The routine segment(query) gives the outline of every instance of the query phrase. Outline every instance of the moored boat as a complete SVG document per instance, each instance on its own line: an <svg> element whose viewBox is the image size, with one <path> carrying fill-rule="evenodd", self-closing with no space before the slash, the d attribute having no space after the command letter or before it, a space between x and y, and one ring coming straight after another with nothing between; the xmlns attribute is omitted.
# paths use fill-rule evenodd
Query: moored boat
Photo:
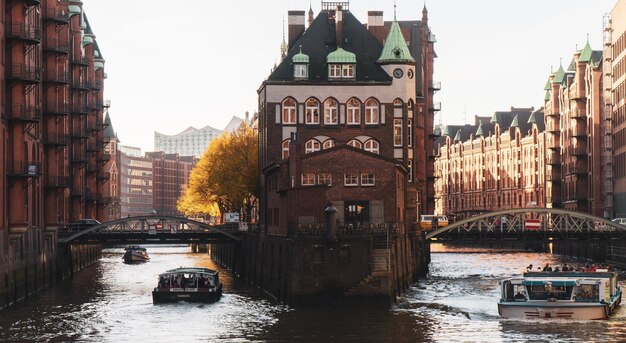
<svg viewBox="0 0 626 343"><path fill-rule="evenodd" d="M508 318L557 318L583 320L600 319L607 319L621 302L622 293L618 283L616 273L605 270L598 270L594 272L579 272L575 271L561 272L525 272L521 278L510 278L501 282L501 298L498 304L498 311L501 317Z"/></svg>
<svg viewBox="0 0 626 343"><path fill-rule="evenodd" d="M124 263L144 262L149 261L149 257L147 253L147 249L139 246L128 246L125 250L123 257Z"/></svg>
<svg viewBox="0 0 626 343"><path fill-rule="evenodd" d="M175 269L169 270L159 275L158 285L154 289L152 293L153 299L153 303L160 303L184 301L191 302L210 302L218 300L222 294L222 284L219 279L219 272L207 268L191 267L185 268L181 267Z"/></svg>

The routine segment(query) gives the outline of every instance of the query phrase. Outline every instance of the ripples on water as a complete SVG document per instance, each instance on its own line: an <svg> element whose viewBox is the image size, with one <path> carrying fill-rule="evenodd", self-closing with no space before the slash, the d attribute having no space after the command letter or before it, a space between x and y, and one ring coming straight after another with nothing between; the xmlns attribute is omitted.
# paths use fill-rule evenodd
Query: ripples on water
<svg viewBox="0 0 626 343"><path fill-rule="evenodd" d="M148 247L152 261L144 264L128 265L121 262L123 248L106 250L101 261L70 280L66 280L41 292L37 297L0 313L0 342L116 342L127 341L150 342L424 342L524 342L528 341L581 342L597 341L626 342L626 305L609 321L577 322L557 320L540 321L499 319L496 302L499 297L498 283L500 279L519 274L527 264L559 263L555 256L535 253L468 249L449 250L435 247L428 277L421 280L390 310L343 308L293 309L270 300L255 289L232 278L226 270L221 273L225 293L219 302L208 304L185 303L152 305L151 293L160 272L181 266L200 266L218 269L205 254L190 254L187 247Z"/></svg>

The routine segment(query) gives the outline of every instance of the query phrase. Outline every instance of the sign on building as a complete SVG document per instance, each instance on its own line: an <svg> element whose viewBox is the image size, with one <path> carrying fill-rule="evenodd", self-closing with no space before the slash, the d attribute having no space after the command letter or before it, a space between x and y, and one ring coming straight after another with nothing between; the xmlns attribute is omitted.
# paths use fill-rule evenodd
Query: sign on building
<svg viewBox="0 0 626 343"><path fill-rule="evenodd" d="M536 231L540 230L541 226L541 224L540 219L526 219L525 222L525 230L532 230Z"/></svg>
<svg viewBox="0 0 626 343"><path fill-rule="evenodd" d="M232 223L239 222L239 213L225 213L225 222L228 223Z"/></svg>

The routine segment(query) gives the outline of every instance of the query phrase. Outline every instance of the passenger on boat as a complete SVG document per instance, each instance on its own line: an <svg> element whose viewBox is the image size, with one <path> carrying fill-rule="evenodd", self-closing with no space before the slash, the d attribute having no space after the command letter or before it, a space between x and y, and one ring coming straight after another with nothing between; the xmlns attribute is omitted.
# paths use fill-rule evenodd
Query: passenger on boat
<svg viewBox="0 0 626 343"><path fill-rule="evenodd" d="M528 271L526 272L531 272L533 268L533 264L529 264L531 265L527 266L526 270Z"/></svg>
<svg viewBox="0 0 626 343"><path fill-rule="evenodd" d="M551 272L552 270L552 268L547 262L543 269L544 272Z"/></svg>
<svg viewBox="0 0 626 343"><path fill-rule="evenodd" d="M525 300L526 298L524 294L518 291L515 295L514 298L517 300Z"/></svg>
<svg viewBox="0 0 626 343"><path fill-rule="evenodd" d="M566 263L563 264L565 265L563 265L561 270L564 272L566 272L570 271L570 270Z"/></svg>

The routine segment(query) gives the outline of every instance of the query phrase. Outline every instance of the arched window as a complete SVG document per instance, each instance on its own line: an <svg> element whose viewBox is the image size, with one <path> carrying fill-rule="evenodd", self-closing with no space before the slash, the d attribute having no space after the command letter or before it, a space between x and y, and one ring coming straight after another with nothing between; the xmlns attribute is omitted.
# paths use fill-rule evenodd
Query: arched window
<svg viewBox="0 0 626 343"><path fill-rule="evenodd" d="M295 124L296 122L296 104L295 100L291 98L288 98L283 101L282 106L282 120L283 124Z"/></svg>
<svg viewBox="0 0 626 343"><path fill-rule="evenodd" d="M373 99L368 99L365 104L365 124L378 124L379 122L379 104L377 100Z"/></svg>
<svg viewBox="0 0 626 343"><path fill-rule="evenodd" d="M401 107L403 106L403 102L400 98L396 98L393 103L394 107Z"/></svg>
<svg viewBox="0 0 626 343"><path fill-rule="evenodd" d="M320 142L314 139L307 141L305 145L305 154L311 153L314 152L321 150L321 146Z"/></svg>
<svg viewBox="0 0 626 343"><path fill-rule="evenodd" d="M359 141L355 139L348 141L347 145L355 148L362 149L362 143Z"/></svg>
<svg viewBox="0 0 626 343"><path fill-rule="evenodd" d="M324 124L327 125L336 125L338 122L338 105L337 101L331 98L328 98L324 103Z"/></svg>
<svg viewBox="0 0 626 343"><path fill-rule="evenodd" d="M306 101L305 118L306 116L305 120L306 124L319 124L319 101L313 98L311 98Z"/></svg>
<svg viewBox="0 0 626 343"><path fill-rule="evenodd" d="M327 139L327 140L323 142L323 149L327 149L331 148L335 146L335 143L333 139Z"/></svg>
<svg viewBox="0 0 626 343"><path fill-rule="evenodd" d="M287 139L282 142L282 159L287 159L289 156L289 149L290 139Z"/></svg>
<svg viewBox="0 0 626 343"><path fill-rule="evenodd" d="M347 124L350 125L359 125L361 122L361 104L359 100L355 98L352 98L348 100L347 105Z"/></svg>
<svg viewBox="0 0 626 343"><path fill-rule="evenodd" d="M364 150L372 153L379 154L379 143L376 141L372 139L370 139L364 143Z"/></svg>

